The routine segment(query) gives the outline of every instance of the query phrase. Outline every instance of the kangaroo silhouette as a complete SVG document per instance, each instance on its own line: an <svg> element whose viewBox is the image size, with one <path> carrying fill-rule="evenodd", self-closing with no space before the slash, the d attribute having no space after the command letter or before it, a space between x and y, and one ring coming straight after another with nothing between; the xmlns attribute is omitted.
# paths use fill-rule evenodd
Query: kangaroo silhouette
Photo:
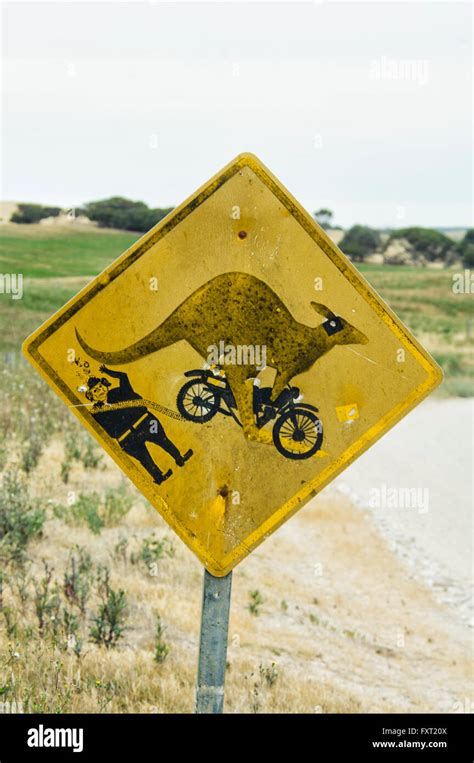
<svg viewBox="0 0 474 763"><path fill-rule="evenodd" d="M266 364L277 370L270 399L275 400L293 377L311 368L315 362L337 345L354 344L365 344L368 340L364 334L323 304L310 302L315 311L327 320L316 327L307 326L297 321L274 291L264 282L254 276L239 272L231 272L218 275L192 293L158 326L148 334L127 348L116 351L102 351L91 347L76 330L77 340L87 354L103 364L117 366L127 364L182 340L186 341L206 360L212 346L218 347L222 340L226 345L266 347ZM253 410L253 397L252 380L258 373L256 365L226 365L226 376L235 398L244 433L248 440L272 443L271 433L256 428Z"/></svg>

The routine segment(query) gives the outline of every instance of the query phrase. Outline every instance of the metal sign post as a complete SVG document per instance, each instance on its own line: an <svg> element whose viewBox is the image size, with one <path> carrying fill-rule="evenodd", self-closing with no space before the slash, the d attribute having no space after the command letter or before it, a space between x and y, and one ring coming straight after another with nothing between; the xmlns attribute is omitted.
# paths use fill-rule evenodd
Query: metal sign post
<svg viewBox="0 0 474 763"><path fill-rule="evenodd" d="M196 713L223 713L223 703L232 569L400 420L442 381L442 370L330 238L255 155L242 153L151 229L33 333L22 345L26 357L176 533L197 556L205 569L196 706Z"/></svg>
<svg viewBox="0 0 474 763"><path fill-rule="evenodd" d="M231 595L232 571L224 577L215 577L205 570L204 576L201 628L196 700L196 714L218 714L223 712L224 694L230 601Z"/></svg>

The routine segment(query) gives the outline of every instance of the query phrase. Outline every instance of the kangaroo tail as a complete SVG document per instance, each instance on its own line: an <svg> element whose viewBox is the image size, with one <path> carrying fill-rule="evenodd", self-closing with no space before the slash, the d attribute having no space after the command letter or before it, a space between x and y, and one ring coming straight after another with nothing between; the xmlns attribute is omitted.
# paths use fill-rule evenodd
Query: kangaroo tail
<svg viewBox="0 0 474 763"><path fill-rule="evenodd" d="M77 340L82 348L89 356L102 363L110 365L124 365L146 356L162 348L170 345L182 338L177 330L172 327L166 320L165 322L137 342L122 350L114 351L104 351L98 350L90 346L83 338L76 328L75 332Z"/></svg>

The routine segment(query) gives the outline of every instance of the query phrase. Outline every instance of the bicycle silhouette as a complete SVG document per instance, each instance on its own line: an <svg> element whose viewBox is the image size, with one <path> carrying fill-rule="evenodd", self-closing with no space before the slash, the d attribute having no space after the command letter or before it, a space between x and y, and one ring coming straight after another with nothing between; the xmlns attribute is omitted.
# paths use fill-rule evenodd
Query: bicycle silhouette
<svg viewBox="0 0 474 763"><path fill-rule="evenodd" d="M321 449L323 438L323 429L321 421L315 414L319 410L314 406L301 402L302 398L299 388L287 385L274 402L270 399L273 388L254 385L253 407L257 428L261 428L271 421L274 421L272 431L273 443L280 454L287 458L300 460L309 458ZM242 426L235 412L237 407L233 393L221 368L217 366L213 369L199 369L188 371L184 375L192 378L183 385L177 396L177 408L185 420L200 424L206 423L219 413L225 416L230 416L238 425Z"/></svg>

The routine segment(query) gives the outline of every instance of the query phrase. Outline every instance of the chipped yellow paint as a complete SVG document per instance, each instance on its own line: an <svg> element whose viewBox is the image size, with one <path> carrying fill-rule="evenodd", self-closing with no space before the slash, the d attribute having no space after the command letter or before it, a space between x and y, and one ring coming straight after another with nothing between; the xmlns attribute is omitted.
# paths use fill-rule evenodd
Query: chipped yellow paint
<svg viewBox="0 0 474 763"><path fill-rule="evenodd" d="M342 422L347 422L359 418L359 413L357 403L343 406L337 406L335 410L339 421Z"/></svg>
<svg viewBox="0 0 474 763"><path fill-rule="evenodd" d="M26 340L23 349L29 360L213 575L224 576L281 524L423 399L443 379L439 367L332 241L260 161L252 155L243 153L139 240ZM186 372L216 365L209 352L218 346L220 375L210 375L207 399L218 399L220 386L232 390L238 421L213 410L205 423L196 423L178 413L177 398L187 382ZM159 422L186 462L176 465L171 451L162 450L163 440L145 441L151 461L162 474L173 471L166 481L156 485L149 470L131 451L152 421ZM289 388L298 387L304 398L290 397L301 418L282 415ZM254 394L262 395L262 410L270 414L257 425L253 407ZM103 414L124 416L124 432L106 424ZM119 385L134 392L123 405L112 396ZM266 353L266 367L257 361L257 348ZM306 431L316 444L307 451ZM260 380L260 391L255 391L254 377ZM291 417L294 434L287 429Z"/></svg>
<svg viewBox="0 0 474 763"><path fill-rule="evenodd" d="M218 494L214 500L210 503L208 514L206 518L208 535L208 540L210 551L213 555L219 558L222 554L224 549L225 520L226 504L226 496Z"/></svg>

